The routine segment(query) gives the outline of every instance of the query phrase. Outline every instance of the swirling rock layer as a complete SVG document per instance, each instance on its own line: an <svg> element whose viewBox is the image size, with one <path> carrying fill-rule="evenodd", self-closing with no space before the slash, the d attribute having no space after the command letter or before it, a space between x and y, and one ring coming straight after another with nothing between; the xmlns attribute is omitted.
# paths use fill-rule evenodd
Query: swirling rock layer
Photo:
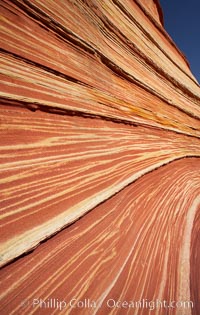
<svg viewBox="0 0 200 315"><path fill-rule="evenodd" d="M1 227L0 261L1 293L1 314L181 314L200 314L199 266L200 160L200 89L188 66L187 61L163 28L163 15L158 1L100 0L31 1L25 0L2 0L0 29L1 41L1 105L0 109L1 129L0 151Z"/></svg>

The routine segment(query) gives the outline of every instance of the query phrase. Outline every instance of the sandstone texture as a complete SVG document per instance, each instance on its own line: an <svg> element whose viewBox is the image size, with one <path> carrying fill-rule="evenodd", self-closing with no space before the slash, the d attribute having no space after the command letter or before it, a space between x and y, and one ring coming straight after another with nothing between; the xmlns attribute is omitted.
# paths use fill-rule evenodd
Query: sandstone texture
<svg viewBox="0 0 200 315"><path fill-rule="evenodd" d="M0 144L0 225L0 262L1 296L0 311L1 315L84 314L193 315L200 314L200 96L200 87L191 72L187 60L164 29L162 9L158 0L30 0L2 0L0 4L0 39L1 45L0 82L0 127L1 131Z"/></svg>

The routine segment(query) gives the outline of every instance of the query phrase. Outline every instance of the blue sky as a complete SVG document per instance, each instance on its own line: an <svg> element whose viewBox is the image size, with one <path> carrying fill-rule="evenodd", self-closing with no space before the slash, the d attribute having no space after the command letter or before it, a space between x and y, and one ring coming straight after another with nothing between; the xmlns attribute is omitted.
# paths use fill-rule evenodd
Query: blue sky
<svg viewBox="0 0 200 315"><path fill-rule="evenodd" d="M178 48L183 52L189 62L191 71L200 84L200 0L160 0L160 3L163 10L164 18L164 26L166 30L175 43Z"/></svg>

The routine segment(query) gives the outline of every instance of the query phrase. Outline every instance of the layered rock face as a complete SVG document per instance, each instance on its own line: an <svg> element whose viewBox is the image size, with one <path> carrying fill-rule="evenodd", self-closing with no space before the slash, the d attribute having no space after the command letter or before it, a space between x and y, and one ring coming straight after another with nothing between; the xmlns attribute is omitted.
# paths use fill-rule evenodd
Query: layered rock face
<svg viewBox="0 0 200 315"><path fill-rule="evenodd" d="M158 1L148 0L44 0L2 0L0 29L1 51L1 136L0 140L1 231L0 255L1 299L0 311L2 315L15 314L160 314L200 314L200 249L200 87L190 71L188 63L164 29L162 10Z"/></svg>

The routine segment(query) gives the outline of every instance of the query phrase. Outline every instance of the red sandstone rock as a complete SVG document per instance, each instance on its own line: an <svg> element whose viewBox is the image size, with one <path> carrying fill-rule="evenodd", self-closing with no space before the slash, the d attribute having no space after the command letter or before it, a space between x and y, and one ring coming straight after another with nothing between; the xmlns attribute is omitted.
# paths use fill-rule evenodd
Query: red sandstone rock
<svg viewBox="0 0 200 315"><path fill-rule="evenodd" d="M175 301L190 300L189 278L190 274L190 254L189 245L192 233L192 227L198 209L200 188L199 187L199 173L200 163L198 158L188 158L173 162L156 170L152 173L147 174L113 197L94 209L80 220L38 247L34 252L1 270L3 296L1 314L8 314L11 308L16 313L25 314L33 312L37 314L49 314L50 310L41 307L45 304L31 305L33 300L39 298L47 303L53 296L60 301L66 300L67 306L61 313L84 314L107 314L112 311L106 305L108 300L133 301L145 300ZM96 307L79 309L70 307L69 302L74 299L83 301L89 297L91 301L96 301ZM115 314L135 314L136 310L132 306L130 309L120 308L111 308ZM139 309L139 314L151 314L147 307ZM20 302L29 299L29 304L22 310ZM163 308L158 314L163 314L167 311ZM174 309L170 309L168 314L174 314ZM190 310L185 309L184 314L190 314Z"/></svg>
<svg viewBox="0 0 200 315"><path fill-rule="evenodd" d="M200 88L190 71L187 62L163 28L162 12L158 1L120 0L116 1L86 0L46 1L4 0L1 6L0 38L1 42L1 106L0 111L1 127L0 154L1 227L0 262L1 268L1 314L152 314L147 301L193 301L193 308L167 308L167 314L196 314L200 313L199 296L199 245L200 165ZM132 302L143 300L143 308L135 309ZM156 314L166 314L166 309L159 307ZM106 301L117 302L112 308Z"/></svg>

